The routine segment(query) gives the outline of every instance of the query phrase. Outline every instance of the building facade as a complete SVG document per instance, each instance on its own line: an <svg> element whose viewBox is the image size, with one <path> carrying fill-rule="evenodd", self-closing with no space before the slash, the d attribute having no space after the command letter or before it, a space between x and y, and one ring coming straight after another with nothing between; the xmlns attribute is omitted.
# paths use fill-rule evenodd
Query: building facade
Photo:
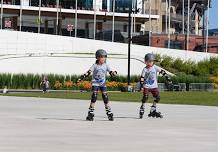
<svg viewBox="0 0 218 152"><path fill-rule="evenodd" d="M131 32L132 36L141 35L151 33L155 36L155 34L165 34L176 35L184 37L188 33L192 36L202 36L202 45L206 42L205 38L206 36L205 32L207 19L205 13L208 5L208 0L190 0L189 15L188 12L188 0L0 0L1 4L0 29L40 33L67 36L72 36L91 39L96 39L119 42L125 42L128 34L128 19L129 8L132 7L131 20ZM145 45L153 44L153 42L146 42L151 39L147 35ZM190 49L185 47L184 47L181 49ZM165 43L162 47L166 47ZM188 21L188 15L190 20Z"/></svg>
<svg viewBox="0 0 218 152"><path fill-rule="evenodd" d="M32 32L37 33L54 34L66 36L74 36L86 38L99 38L108 40L112 40L112 35L114 34L115 42L118 37L118 41L122 40L122 36L125 36L128 28L128 19L129 5L136 11L132 13L132 19L134 22L134 32L139 33L143 24L150 19L155 20L161 16L156 13L149 15L143 9L145 3L141 0L73 0L2 0L1 9L1 20L0 24L2 29Z"/></svg>

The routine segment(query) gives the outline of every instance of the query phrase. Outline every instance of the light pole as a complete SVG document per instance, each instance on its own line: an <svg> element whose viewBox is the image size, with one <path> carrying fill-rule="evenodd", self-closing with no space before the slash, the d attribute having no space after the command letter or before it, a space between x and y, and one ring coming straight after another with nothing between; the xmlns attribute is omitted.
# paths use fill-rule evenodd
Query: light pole
<svg viewBox="0 0 218 152"><path fill-rule="evenodd" d="M131 29L132 18L131 16L132 12L136 13L139 12L139 9L136 10L135 8L133 11L132 6L132 4L130 0L129 1L129 7L128 22L128 73L127 77L128 85L128 90L129 92L130 82L130 63L131 49L131 44L132 40L131 35L131 31L132 27Z"/></svg>
<svg viewBox="0 0 218 152"><path fill-rule="evenodd" d="M128 24L128 74L127 78L128 82L128 87L130 84L130 60L131 46L131 20L132 8L131 1L129 1L129 9Z"/></svg>

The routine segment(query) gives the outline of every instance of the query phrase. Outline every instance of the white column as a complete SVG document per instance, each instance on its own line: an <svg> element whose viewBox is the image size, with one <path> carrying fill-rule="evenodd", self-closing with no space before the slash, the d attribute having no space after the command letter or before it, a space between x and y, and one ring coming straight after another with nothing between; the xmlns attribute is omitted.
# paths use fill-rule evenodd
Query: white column
<svg viewBox="0 0 218 152"><path fill-rule="evenodd" d="M152 25L151 20L152 22L151 17L151 0L149 0L149 30L151 33L152 29Z"/></svg>
<svg viewBox="0 0 218 152"><path fill-rule="evenodd" d="M197 9L195 11L195 34L198 35L199 35L199 15Z"/></svg>
<svg viewBox="0 0 218 152"><path fill-rule="evenodd" d="M93 34L93 38L95 41L96 28L96 0L94 0L94 27L93 27L94 29L93 32L94 30Z"/></svg>
<svg viewBox="0 0 218 152"><path fill-rule="evenodd" d="M166 5L165 8L166 6L165 11L166 14L165 15L165 33L167 33L168 29L168 18L167 20L168 14L168 0L165 1Z"/></svg>
<svg viewBox="0 0 218 152"><path fill-rule="evenodd" d="M41 23L41 0L39 0L39 6L38 19L39 23L38 21L38 33L40 33Z"/></svg>
<svg viewBox="0 0 218 152"><path fill-rule="evenodd" d="M135 13L134 11L134 15L133 19L134 17L133 24L133 33L137 32L136 31L136 12ZM133 0L134 2L133 6L135 12L136 11L135 9L136 7L136 0Z"/></svg>
<svg viewBox="0 0 218 152"><path fill-rule="evenodd" d="M2 23L3 25L3 0L1 0L1 11L0 20L1 28L0 26L1 30L3 27Z"/></svg>
<svg viewBox="0 0 218 152"><path fill-rule="evenodd" d="M107 0L107 11L110 12L110 0Z"/></svg>
<svg viewBox="0 0 218 152"><path fill-rule="evenodd" d="M206 28L206 52L208 52L208 42L209 30L208 32L209 26L209 21L210 9L209 11L210 7L210 0L208 0L207 14Z"/></svg>
<svg viewBox="0 0 218 152"><path fill-rule="evenodd" d="M171 8L171 0L169 0L168 11L168 17L169 15L168 23L168 48L170 48L170 41L171 37L170 39L171 34L170 36L171 32L170 34L171 30L171 10L170 12Z"/></svg>
<svg viewBox="0 0 218 152"><path fill-rule="evenodd" d="M185 32L185 22L184 18L185 14L184 15L185 8L184 10L185 6L185 0L183 0L182 9L182 34L186 33Z"/></svg>
<svg viewBox="0 0 218 152"><path fill-rule="evenodd" d="M22 0L20 0L20 18L19 27L19 31L23 30L22 29L22 3L23 5Z"/></svg>
<svg viewBox="0 0 218 152"><path fill-rule="evenodd" d="M112 42L114 42L114 34L115 24L114 26L115 22L114 24L115 20L115 0L113 0L113 14L112 27Z"/></svg>
<svg viewBox="0 0 218 152"><path fill-rule="evenodd" d="M149 46L151 46L151 37L152 29L152 25L151 20L152 22L151 17L151 0L149 0Z"/></svg>
<svg viewBox="0 0 218 152"><path fill-rule="evenodd" d="M188 18L187 29L187 50L189 50L189 41L190 33L190 29L189 26L190 28L189 22L190 24L190 15L189 17L190 13L190 0L188 0L188 15L187 13Z"/></svg>
<svg viewBox="0 0 218 152"><path fill-rule="evenodd" d="M131 39L132 39L133 35L133 12L131 12ZM131 9L132 9L131 11L133 10L133 4L135 2L132 1ZM131 42L132 44L132 41Z"/></svg>
<svg viewBox="0 0 218 152"><path fill-rule="evenodd" d="M76 0L75 3L75 26L74 24L75 30L75 37L77 37L77 23L78 25L77 20L77 14L78 4L78 0Z"/></svg>
<svg viewBox="0 0 218 152"><path fill-rule="evenodd" d="M143 12L143 1L145 0L136 0L135 4L137 1L137 9L139 9L139 12L137 13L142 14Z"/></svg>
<svg viewBox="0 0 218 152"><path fill-rule="evenodd" d="M59 0L56 0L56 12L57 10L56 15L56 35L58 35L58 25L59 21L58 23L59 17Z"/></svg>
<svg viewBox="0 0 218 152"><path fill-rule="evenodd" d="M93 1L93 7L95 2L96 4L96 11L102 10L102 0L96 0L96 2Z"/></svg>

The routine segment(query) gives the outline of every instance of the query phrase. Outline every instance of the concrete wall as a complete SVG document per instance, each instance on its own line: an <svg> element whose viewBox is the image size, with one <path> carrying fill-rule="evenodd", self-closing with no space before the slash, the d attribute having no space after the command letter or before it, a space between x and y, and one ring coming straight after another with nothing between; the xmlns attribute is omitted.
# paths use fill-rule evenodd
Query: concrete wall
<svg viewBox="0 0 218 152"><path fill-rule="evenodd" d="M86 39L68 37L51 35L12 31L0 30L0 66L1 64L0 72L21 73L47 73L70 74L80 74L85 72L95 61L94 54L96 50L100 48L108 50L109 56L108 63L122 75L127 75L127 44L117 43ZM142 63L144 55L149 52L157 53L163 55L167 55L171 56L175 58L180 58L185 60L200 61L212 56L218 56L214 54L177 50L158 48L141 46L137 45L132 45L131 50L131 56L132 60L131 67L131 74L140 74L144 64Z"/></svg>

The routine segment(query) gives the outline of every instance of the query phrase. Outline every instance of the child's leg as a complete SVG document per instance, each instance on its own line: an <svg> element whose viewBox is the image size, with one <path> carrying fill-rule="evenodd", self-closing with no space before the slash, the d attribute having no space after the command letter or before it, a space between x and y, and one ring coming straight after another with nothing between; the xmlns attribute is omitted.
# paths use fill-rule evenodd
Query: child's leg
<svg viewBox="0 0 218 152"><path fill-rule="evenodd" d="M98 91L99 87L97 86L93 86L92 89L92 93L91 97L90 108L94 108L95 106L96 100L97 102Z"/></svg>
<svg viewBox="0 0 218 152"><path fill-rule="evenodd" d="M147 116L152 117L157 117L158 119L158 117L162 118L163 117L160 112L157 112L156 110L157 102L158 104L160 100L160 96L158 88L154 88L156 89L152 89L151 92L154 98L154 101L152 106L151 107L150 114Z"/></svg>
<svg viewBox="0 0 218 152"><path fill-rule="evenodd" d="M154 88L156 89L152 89L151 92L154 98L153 104L152 107L154 107L150 110L156 110L157 103L159 103L160 99L160 94L158 88Z"/></svg>
<svg viewBox="0 0 218 152"><path fill-rule="evenodd" d="M143 118L144 113L145 105L146 104L148 100L149 90L146 88L144 88L143 93L143 97L141 101L142 101L142 102L139 113L140 116L138 117Z"/></svg>
<svg viewBox="0 0 218 152"><path fill-rule="evenodd" d="M106 87L102 87L100 88L102 93L102 98L104 102L106 113L109 119L109 120L113 120L113 114L111 110L111 108L109 104L109 100L107 92L107 88Z"/></svg>
<svg viewBox="0 0 218 152"><path fill-rule="evenodd" d="M93 86L92 89L92 93L91 100L89 108L88 115L86 119L92 121L94 117L94 112L96 100L97 100L98 92L99 87L95 86Z"/></svg>

